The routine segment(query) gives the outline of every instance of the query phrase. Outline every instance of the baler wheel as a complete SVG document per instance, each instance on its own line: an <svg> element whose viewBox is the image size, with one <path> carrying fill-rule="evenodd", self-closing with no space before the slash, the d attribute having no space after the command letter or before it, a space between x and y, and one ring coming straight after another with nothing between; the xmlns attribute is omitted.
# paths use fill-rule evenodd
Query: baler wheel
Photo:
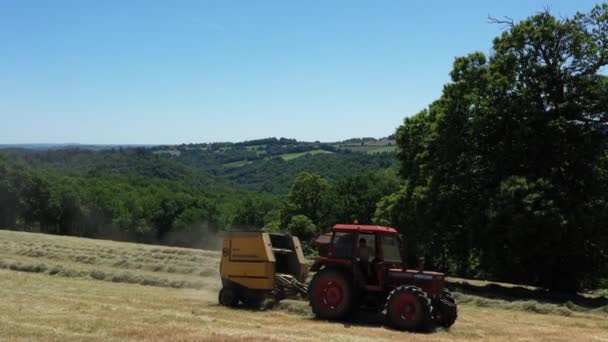
<svg viewBox="0 0 608 342"><path fill-rule="evenodd" d="M220 291L218 297L219 303L222 305L230 307L234 307L238 305L239 299L237 294L235 290L229 287L223 287Z"/></svg>
<svg viewBox="0 0 608 342"><path fill-rule="evenodd" d="M264 303L265 299L264 295L253 291L247 291L249 292L245 293L241 296L241 300L246 308L253 309L257 310L262 308L262 304Z"/></svg>

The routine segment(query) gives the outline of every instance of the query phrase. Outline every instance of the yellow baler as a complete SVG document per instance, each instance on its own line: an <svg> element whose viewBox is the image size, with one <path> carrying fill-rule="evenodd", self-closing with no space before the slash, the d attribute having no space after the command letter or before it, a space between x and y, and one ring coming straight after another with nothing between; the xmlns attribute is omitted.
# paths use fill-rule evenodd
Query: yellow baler
<svg viewBox="0 0 608 342"><path fill-rule="evenodd" d="M239 302L252 307L259 307L265 299L272 299L276 302L288 296L298 294L305 296L308 289L304 282L308 274L308 270L298 237L285 234L274 234L259 232L229 232L224 237L220 270L222 282L222 288L219 295L220 304L228 306L236 306Z"/></svg>

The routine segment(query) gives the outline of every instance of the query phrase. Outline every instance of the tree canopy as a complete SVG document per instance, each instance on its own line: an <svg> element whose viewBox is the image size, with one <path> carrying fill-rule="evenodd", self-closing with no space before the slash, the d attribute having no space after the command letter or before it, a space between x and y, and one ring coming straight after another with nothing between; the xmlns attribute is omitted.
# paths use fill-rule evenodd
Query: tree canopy
<svg viewBox="0 0 608 342"><path fill-rule="evenodd" d="M462 275L479 276L569 290L593 285L608 263L608 206L607 157L608 98L607 77L602 73L608 63L608 5L604 4L569 18L557 18L544 11L516 24L508 20L495 20L508 28L494 40L491 56L476 52L455 60L450 83L445 86L441 97L426 109L406 120L397 131L401 175L405 181L400 191L382 200L376 213L376 220L395 224L410 238L410 254L423 254L437 265Z"/></svg>

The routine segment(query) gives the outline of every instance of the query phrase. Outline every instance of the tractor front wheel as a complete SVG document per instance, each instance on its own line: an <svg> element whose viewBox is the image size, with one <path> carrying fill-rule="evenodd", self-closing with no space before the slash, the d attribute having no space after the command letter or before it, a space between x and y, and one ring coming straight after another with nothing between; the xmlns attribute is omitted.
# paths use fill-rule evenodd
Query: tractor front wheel
<svg viewBox="0 0 608 342"><path fill-rule="evenodd" d="M325 269L318 272L314 277L311 282L309 294L309 300L314 314L319 318L323 319L336 320L345 319L355 308L354 288L352 279L343 272L331 269Z"/></svg>
<svg viewBox="0 0 608 342"><path fill-rule="evenodd" d="M449 328L453 325L457 318L457 306L450 292L445 288L441 297L434 306L434 312L436 315L435 319L438 324L445 328Z"/></svg>
<svg viewBox="0 0 608 342"><path fill-rule="evenodd" d="M399 330L418 331L422 331L427 330L430 326L432 314L431 313L432 309L430 300L424 292L420 288L413 286L401 286L391 291L387 299L386 306L386 313L387 323L391 326Z"/></svg>

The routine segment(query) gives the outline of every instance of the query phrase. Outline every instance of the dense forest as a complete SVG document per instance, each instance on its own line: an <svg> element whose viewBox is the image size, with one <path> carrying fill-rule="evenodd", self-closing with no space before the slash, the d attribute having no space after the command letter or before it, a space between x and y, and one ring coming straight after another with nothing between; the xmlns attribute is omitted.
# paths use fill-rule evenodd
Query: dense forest
<svg viewBox="0 0 608 342"><path fill-rule="evenodd" d="M396 227L404 235L409 263L423 256L430 267L460 276L522 283L569 291L608 286L608 172L608 5L604 4L570 18L558 18L544 11L517 23L507 19L492 19L506 30L494 40L491 54L476 52L455 59L450 82L444 86L441 97L415 115L406 118L395 134L383 139L357 138L337 143L305 142L282 138L270 138L245 142L126 148L5 149L0 151L0 228L210 248L218 231L259 229L290 232L303 238L308 252L314 253L308 242L335 223L355 221Z"/></svg>
<svg viewBox="0 0 608 342"><path fill-rule="evenodd" d="M390 178L394 185L367 203L366 215L370 218L380 197L398 187L394 153L365 154L346 151L329 154L304 154L288 161L274 156L237 167L225 167L212 162L206 164L200 160L213 158L221 160L223 154L232 155L231 148L225 146L222 150L210 153L202 149L192 149L200 154L194 164L191 159L193 152L185 160L172 154L160 153L166 147L130 148L95 150L72 148L47 150L7 149L0 151L0 228L25 230L59 234L186 246L210 247L215 245L214 235L221 231L233 229L245 230L262 229L280 230L281 223L289 223L285 210L287 194L295 178L305 170L318 171L315 176L340 190L344 182L355 179L368 183L378 172ZM355 215L351 206L334 212L332 201L323 205L338 218L345 218ZM319 218L311 213L304 212L314 219ZM315 227L321 227L321 222L315 220ZM322 224L332 224L328 217Z"/></svg>

